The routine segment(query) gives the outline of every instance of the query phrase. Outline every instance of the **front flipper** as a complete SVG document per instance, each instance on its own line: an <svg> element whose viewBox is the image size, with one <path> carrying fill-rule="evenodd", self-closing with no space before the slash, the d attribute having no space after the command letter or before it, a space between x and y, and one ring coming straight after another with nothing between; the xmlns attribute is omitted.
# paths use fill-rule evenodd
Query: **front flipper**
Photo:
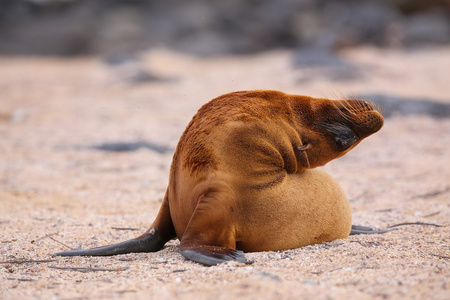
<svg viewBox="0 0 450 300"><path fill-rule="evenodd" d="M235 261L245 263L253 263L246 259L243 252L236 249L236 218L235 214L234 201L226 192L211 188L201 196L198 204L184 232L180 242L180 252L185 258L208 266L215 265L229 261Z"/></svg>
<svg viewBox="0 0 450 300"><path fill-rule="evenodd" d="M389 229L383 230L374 230L370 227L356 225L352 225L350 235L367 234L381 234L389 232L398 229L396 228Z"/></svg>
<svg viewBox="0 0 450 300"><path fill-rule="evenodd" d="M239 250L226 249L226 248L210 246L200 246L196 247L180 247L180 253L186 258L195 262L205 265L210 266L215 265L229 261L236 261L242 263L250 264L254 261L247 260L244 255L244 252Z"/></svg>
<svg viewBox="0 0 450 300"><path fill-rule="evenodd" d="M147 252L155 252L161 249L164 245L166 241L160 238L159 235L149 233L145 235L138 238L111 245L90 249L75 249L56 253L56 255L63 256L110 256L114 255L130 253Z"/></svg>

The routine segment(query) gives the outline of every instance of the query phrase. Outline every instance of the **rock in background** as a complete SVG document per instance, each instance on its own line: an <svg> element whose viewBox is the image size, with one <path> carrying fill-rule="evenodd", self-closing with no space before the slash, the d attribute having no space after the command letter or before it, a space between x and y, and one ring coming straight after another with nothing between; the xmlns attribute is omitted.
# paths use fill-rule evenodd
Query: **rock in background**
<svg viewBox="0 0 450 300"><path fill-rule="evenodd" d="M302 0L208 0L193 0L189 1L173 0L158 1L128 0L0 0L0 53L9 54L81 55L89 54L114 55L137 52L154 47L165 47L198 55L242 54L277 48L301 48L334 50L365 44L383 46L410 47L445 44L450 42L450 1L446 0Z"/></svg>

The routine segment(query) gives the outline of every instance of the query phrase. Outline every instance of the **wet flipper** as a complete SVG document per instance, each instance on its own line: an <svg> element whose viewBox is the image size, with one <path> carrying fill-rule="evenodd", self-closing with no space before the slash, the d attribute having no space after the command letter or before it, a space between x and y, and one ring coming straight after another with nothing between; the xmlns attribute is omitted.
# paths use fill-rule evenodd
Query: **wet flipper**
<svg viewBox="0 0 450 300"><path fill-rule="evenodd" d="M235 261L247 264L253 263L253 261L247 260L244 255L244 252L239 250L235 250L218 247L210 246L200 246L195 248L193 247L188 247L184 248L180 247L180 252L184 257L188 259L204 265L209 266L215 265L229 261Z"/></svg>
<svg viewBox="0 0 450 300"><path fill-rule="evenodd" d="M397 229L395 228L394 228L383 230L374 230L370 227L365 226L353 225L352 224L350 235L367 234L381 234L386 233L392 231Z"/></svg>
<svg viewBox="0 0 450 300"><path fill-rule="evenodd" d="M148 233L149 234L130 240L111 245L90 249L75 249L56 253L56 255L63 256L110 256L114 255L130 253L147 252L155 252L159 250L163 247L167 240L161 238L155 234Z"/></svg>
<svg viewBox="0 0 450 300"><path fill-rule="evenodd" d="M253 263L246 259L243 252L238 250L234 250L236 246L236 239L235 216L233 206L229 205L236 202L231 196L233 193L222 192L227 188L222 187L221 189L210 188L202 195L181 239L179 249L181 254L188 259L207 266L215 265L229 261L235 261L243 263Z"/></svg>

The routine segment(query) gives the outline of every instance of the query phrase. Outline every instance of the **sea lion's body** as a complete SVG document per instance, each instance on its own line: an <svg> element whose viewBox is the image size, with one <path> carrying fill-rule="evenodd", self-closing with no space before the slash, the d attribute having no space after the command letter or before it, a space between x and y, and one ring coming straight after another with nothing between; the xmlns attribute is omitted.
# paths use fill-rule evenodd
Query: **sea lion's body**
<svg viewBox="0 0 450 300"><path fill-rule="evenodd" d="M336 101L286 94L274 91L251 91L227 94L213 100L202 107L187 127L178 144L172 163L168 188L159 213L149 230L137 239L109 246L87 250L77 249L60 253L60 255L109 255L133 252L157 251L169 240L175 237L180 238L180 251L186 258L208 265L216 264L228 260L247 262L241 250L246 252L290 249L321 242L347 237L351 229L351 212L347 198L338 183L324 171L315 168L345 154L364 138L380 129L383 123L381 115L368 104L358 100L348 100Z"/></svg>

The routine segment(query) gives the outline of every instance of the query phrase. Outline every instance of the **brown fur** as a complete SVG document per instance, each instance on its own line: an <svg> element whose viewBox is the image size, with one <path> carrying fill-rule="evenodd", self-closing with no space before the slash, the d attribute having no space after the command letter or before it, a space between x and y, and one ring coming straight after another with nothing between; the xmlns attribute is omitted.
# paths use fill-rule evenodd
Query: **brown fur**
<svg viewBox="0 0 450 300"><path fill-rule="evenodd" d="M204 105L193 118L181 137L173 159L167 192L160 211L150 229L136 240L147 238L150 234L159 238L158 247L176 235L180 240L180 251L187 258L206 264L214 264L231 259L246 262L245 258L234 249L246 251L281 250L348 237L351 226L351 212L347 198L337 182L323 171L315 168L343 155L353 148L364 138L380 129L383 124L383 118L370 104L359 100L347 100L335 101L261 90L236 92L221 96ZM147 251L158 251L156 246L148 246Z"/></svg>

